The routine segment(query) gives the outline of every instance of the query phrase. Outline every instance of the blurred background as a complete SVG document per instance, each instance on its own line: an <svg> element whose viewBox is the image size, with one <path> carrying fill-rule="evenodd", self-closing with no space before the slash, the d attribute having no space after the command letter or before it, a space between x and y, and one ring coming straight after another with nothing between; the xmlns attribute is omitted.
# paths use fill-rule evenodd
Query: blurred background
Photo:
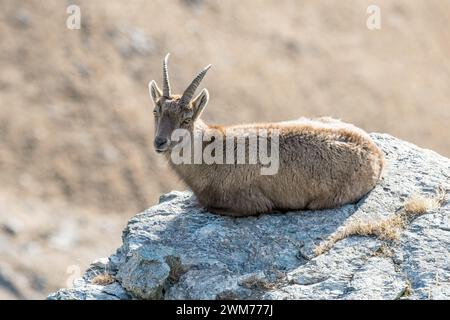
<svg viewBox="0 0 450 320"><path fill-rule="evenodd" d="M278 121L304 116L333 116L355 124L370 132L386 132L450 157L450 2L439 0L314 1L286 0L211 1L203 0L77 0L0 0L0 298L43 298L51 291L68 285L78 267L80 273L93 259L110 255L121 243L121 231L130 217L155 203L162 192L185 188L168 169L165 162L152 148L153 130L152 107L147 88L149 80L155 79L161 85L161 61L167 52L171 52L170 73L173 90L181 93L197 72L211 62L213 67L203 82L212 96L203 117L208 122L228 124L251 121ZM81 8L81 30L70 30L66 27L67 7L73 3ZM381 9L381 30L369 30L366 26L368 4L377 4Z"/></svg>

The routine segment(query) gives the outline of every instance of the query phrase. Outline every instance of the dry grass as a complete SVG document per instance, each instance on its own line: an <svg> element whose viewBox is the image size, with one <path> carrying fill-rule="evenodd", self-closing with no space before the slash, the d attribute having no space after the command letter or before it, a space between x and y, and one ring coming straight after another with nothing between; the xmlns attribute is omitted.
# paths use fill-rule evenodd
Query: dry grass
<svg viewBox="0 0 450 320"><path fill-rule="evenodd" d="M419 215L423 214L428 211L432 208L436 207L437 202L433 199L428 198L417 194L412 196L412 197L408 199L404 206L405 212L409 214L415 214Z"/></svg>
<svg viewBox="0 0 450 320"><path fill-rule="evenodd" d="M100 285L108 285L113 283L114 281L115 283L115 279L111 274L105 273L101 273L103 274L99 274L93 277L90 282L93 284Z"/></svg>
<svg viewBox="0 0 450 320"><path fill-rule="evenodd" d="M326 241L315 248L314 251L317 256L331 249L335 243L348 237L353 236L374 236L381 240L397 240L400 235L400 230L405 226L405 220L403 216L399 215L393 215L387 218L377 221L354 221L345 226L330 237Z"/></svg>
<svg viewBox="0 0 450 320"><path fill-rule="evenodd" d="M446 200L446 192L443 187L438 187L437 194L433 197L428 197L418 194L412 195L405 203L402 211L398 214L394 214L384 219L377 221L354 221L345 226L332 235L324 242L314 249L316 256L320 255L331 249L335 243L348 237L353 236L373 236L381 240L386 240L391 241L398 240L402 231L410 221L410 218L414 218L415 216L422 215L441 206Z"/></svg>
<svg viewBox="0 0 450 320"><path fill-rule="evenodd" d="M443 188L439 187L438 191L435 197L428 197L418 194L413 195L405 202L404 206L404 210L406 214L413 215L421 215L426 213L441 206L445 201L446 197L446 193Z"/></svg>

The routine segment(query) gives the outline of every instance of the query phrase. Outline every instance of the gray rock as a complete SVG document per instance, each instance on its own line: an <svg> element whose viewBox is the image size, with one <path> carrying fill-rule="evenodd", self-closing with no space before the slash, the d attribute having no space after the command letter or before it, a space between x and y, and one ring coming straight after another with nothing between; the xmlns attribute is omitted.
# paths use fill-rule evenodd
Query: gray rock
<svg viewBox="0 0 450 320"><path fill-rule="evenodd" d="M117 282L107 286L99 286L88 283L93 271L89 271L72 289L62 290L48 297L52 299L110 299L127 298L150 299L384 299L410 298L415 299L450 299L450 230L448 222L450 207L448 200L440 207L414 219L406 226L398 241L384 241L371 237L352 236L339 241L328 251L316 257L314 248L350 221L382 219L399 211L408 197L416 193L433 196L440 187L450 192L450 160L432 151L423 149L385 134L370 134L386 155L387 169L384 177L377 187L358 203L331 210L291 212L286 214L273 214L239 219L214 215L199 207L191 192L172 192L161 197L160 203L137 215L131 219L123 233L123 245L109 258L108 269L114 273ZM392 254L380 254L382 246L389 247Z"/></svg>
<svg viewBox="0 0 450 320"><path fill-rule="evenodd" d="M112 284L104 286L91 284L85 281L77 281L75 287L70 289L66 289L60 290L53 294L49 295L47 299L52 300L121 300L131 299L130 295L126 292L120 284L116 282Z"/></svg>

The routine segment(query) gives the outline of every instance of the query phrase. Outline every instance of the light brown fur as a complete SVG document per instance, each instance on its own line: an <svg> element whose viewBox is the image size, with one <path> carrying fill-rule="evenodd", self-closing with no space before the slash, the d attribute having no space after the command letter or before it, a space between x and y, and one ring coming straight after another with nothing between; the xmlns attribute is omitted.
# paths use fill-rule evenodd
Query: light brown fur
<svg viewBox="0 0 450 320"><path fill-rule="evenodd" d="M156 110L155 127L156 136L170 138L170 134L174 129L182 127L187 129L192 133L197 131L206 134L223 135L232 131L235 139L244 131L257 133L259 129L279 130L279 169L276 175L261 175L261 164L182 164L176 165L170 160L171 142L162 150L174 170L193 191L201 205L205 206L209 211L230 216L248 216L277 211L333 208L358 201L374 187L380 178L384 164L383 154L366 132L352 125L330 118L309 119L301 118L296 120L276 123L245 124L228 127L208 125L201 120L200 116L209 99L209 95L206 88L185 107L177 107L178 97L166 99L162 97L156 83L152 82L149 86ZM203 142L204 148L211 142Z"/></svg>

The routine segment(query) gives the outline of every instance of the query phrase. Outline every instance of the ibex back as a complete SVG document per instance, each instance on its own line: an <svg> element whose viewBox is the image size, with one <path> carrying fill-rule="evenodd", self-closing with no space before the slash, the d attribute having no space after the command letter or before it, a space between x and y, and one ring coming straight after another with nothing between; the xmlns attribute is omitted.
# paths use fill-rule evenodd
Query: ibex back
<svg viewBox="0 0 450 320"><path fill-rule="evenodd" d="M308 119L304 118L283 122L238 125L229 127L205 124L200 118L209 100L209 93L205 88L194 98L195 92L210 66L199 73L182 95L175 95L171 93L167 64L169 55L166 55L163 65L163 91L159 89L155 81L151 81L149 85L150 94L154 104L155 137L154 146L156 151L165 155L173 169L192 190L198 199L199 203L214 213L233 216L248 216L271 212L307 209L324 209L336 207L359 200L373 188L380 178L384 164L383 155L367 133L356 127L331 118ZM179 143L173 139L173 134L176 129L184 129L193 137L216 137L208 141L201 140L200 147L204 151L217 137L234 141L251 136L261 137L260 132L269 132L264 136L270 145L272 137L270 133L277 133L278 168L276 174L266 175L261 173L263 163L239 163L236 158L233 163L174 163L172 154ZM250 144L246 143L245 155L249 157L252 150ZM222 153L228 152L224 143ZM194 154L193 143L189 152ZM239 152L235 147L233 153Z"/></svg>

